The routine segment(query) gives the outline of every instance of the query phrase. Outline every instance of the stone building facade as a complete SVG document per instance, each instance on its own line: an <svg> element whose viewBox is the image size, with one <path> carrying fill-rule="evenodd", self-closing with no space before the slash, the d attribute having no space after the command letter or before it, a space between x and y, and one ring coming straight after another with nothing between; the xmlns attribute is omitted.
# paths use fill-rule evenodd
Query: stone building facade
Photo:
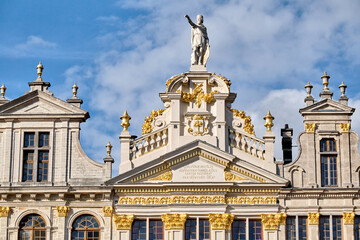
<svg viewBox="0 0 360 240"><path fill-rule="evenodd" d="M269 112L264 116L266 132L262 138L256 137L250 117L245 112L232 108L237 93L231 92L231 81L223 76L208 72L204 66L192 66L189 72L174 76L167 81L165 92L159 94L165 109L153 110L144 122L142 136L134 139L129 132L130 118L126 111L121 118L124 130L120 133L121 153L121 162L118 176L111 177L113 161L110 142L103 163L99 163L87 157L80 145L79 138L80 124L89 118L89 113L81 108L82 100L77 98L77 85L73 86L74 97L65 101L57 98L49 91L50 83L43 81L42 74L43 67L39 63L37 80L29 83L30 91L11 101L4 99L5 87L1 87L0 112L0 239L50 239L189 240L239 240L332 239L359 240L360 228L359 192L360 188L360 157L358 151L359 136L351 128L351 118L355 109L348 106L348 99L345 95L346 85L339 85L342 95L338 101L333 100L329 86L329 76L325 73L322 77L324 87L317 102L311 95L312 85L306 84L305 107L299 110L304 120L304 131L298 136L299 154L294 160L291 156L292 129L282 128L284 152L284 159L274 159L274 147L275 137L272 129L274 116Z"/></svg>

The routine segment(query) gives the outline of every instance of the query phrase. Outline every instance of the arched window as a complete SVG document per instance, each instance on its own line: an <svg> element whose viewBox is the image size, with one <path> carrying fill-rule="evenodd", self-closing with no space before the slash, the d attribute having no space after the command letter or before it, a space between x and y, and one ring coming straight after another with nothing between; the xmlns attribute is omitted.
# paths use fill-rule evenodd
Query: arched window
<svg viewBox="0 0 360 240"><path fill-rule="evenodd" d="M322 139L320 142L321 165L321 184L323 187L330 186L337 186L337 153L336 142L335 140L330 138L331 139Z"/></svg>
<svg viewBox="0 0 360 240"><path fill-rule="evenodd" d="M26 216L21 220L20 224L19 239L22 240L45 240L46 238L46 231L45 227L46 225L44 219L40 216L36 214L31 214Z"/></svg>
<svg viewBox="0 0 360 240"><path fill-rule="evenodd" d="M90 215L82 215L76 219L73 224L72 229L72 235L71 239L74 240L99 240L100 238L100 230L99 223L96 218Z"/></svg>

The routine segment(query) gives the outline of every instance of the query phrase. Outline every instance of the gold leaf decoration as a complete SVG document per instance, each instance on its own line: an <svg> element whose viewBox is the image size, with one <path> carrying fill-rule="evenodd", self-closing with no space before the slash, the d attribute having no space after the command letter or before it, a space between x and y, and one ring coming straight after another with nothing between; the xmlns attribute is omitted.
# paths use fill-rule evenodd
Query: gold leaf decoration
<svg viewBox="0 0 360 240"><path fill-rule="evenodd" d="M111 217L113 212L113 207L111 206L104 206L102 209L105 217Z"/></svg>
<svg viewBox="0 0 360 240"><path fill-rule="evenodd" d="M347 225L353 225L354 223L355 213L353 212L344 212L343 215L344 224Z"/></svg>
<svg viewBox="0 0 360 240"><path fill-rule="evenodd" d="M225 181L229 181L244 180L248 180L247 178L243 178L233 174L233 173L226 171L224 171L224 173Z"/></svg>
<svg viewBox="0 0 360 240"><path fill-rule="evenodd" d="M218 230L222 230L220 229L227 230L231 230L231 225L233 221L234 217L234 215L233 214L225 213L223 214L209 214L209 221L211 225L211 229Z"/></svg>
<svg viewBox="0 0 360 240"><path fill-rule="evenodd" d="M169 172L166 172L160 175L149 179L149 181L171 181L172 179L172 171L167 171Z"/></svg>
<svg viewBox="0 0 360 240"><path fill-rule="evenodd" d="M316 125L316 123L306 123L305 126L306 133L315 133Z"/></svg>
<svg viewBox="0 0 360 240"><path fill-rule="evenodd" d="M134 221L134 216L133 214L129 215L116 215L116 213L113 217L113 219L116 225L117 230L131 230L133 219Z"/></svg>
<svg viewBox="0 0 360 240"><path fill-rule="evenodd" d="M158 116L161 116L165 110L166 109L160 109L156 111L154 110L152 110L151 114L145 118L145 121L142 127L142 133L143 135L148 133L152 132L153 128L152 124L151 124L154 119Z"/></svg>
<svg viewBox="0 0 360 240"><path fill-rule="evenodd" d="M212 91L209 93L204 93L203 88L202 90L203 83L194 83L195 88L194 89L192 93L183 92L179 90L177 92L181 93L182 100L189 103L195 101L196 106L199 108L201 105L202 101L209 103L214 99L214 93L218 93L218 91Z"/></svg>
<svg viewBox="0 0 360 240"><path fill-rule="evenodd" d="M56 208L58 213L58 217L67 217L70 210L70 207L68 206L57 206L57 208Z"/></svg>
<svg viewBox="0 0 360 240"><path fill-rule="evenodd" d="M245 123L243 128L245 131L246 132L250 134L255 135L254 129L254 125L251 124L251 118L250 116L246 116L246 113L242 110L240 111L236 109L231 109L229 108L230 111L232 111L234 116L242 118L244 120L244 124Z"/></svg>
<svg viewBox="0 0 360 240"><path fill-rule="evenodd" d="M8 217L10 211L10 207L0 207L0 217Z"/></svg>
<svg viewBox="0 0 360 240"><path fill-rule="evenodd" d="M278 230L280 224L284 225L284 223L286 220L286 213L279 213L275 214L263 214L261 215L262 223L264 227L265 230Z"/></svg>
<svg viewBox="0 0 360 240"><path fill-rule="evenodd" d="M231 84L232 84L230 80L225 77L218 74L213 73L213 76L216 76L224 81L230 91L230 88Z"/></svg>
<svg viewBox="0 0 360 240"><path fill-rule="evenodd" d="M185 223L187 218L187 214L163 214L161 217L162 220L164 224L165 230L176 229L184 229Z"/></svg>
<svg viewBox="0 0 360 240"><path fill-rule="evenodd" d="M169 85L173 82L172 81L181 76L182 76L186 75L183 73L182 74L176 75L167 80L166 84L167 88L166 86L166 91L168 91L168 89Z"/></svg>
<svg viewBox="0 0 360 240"><path fill-rule="evenodd" d="M350 131L351 124L349 123L340 123L341 134L342 133L349 133Z"/></svg>
<svg viewBox="0 0 360 240"><path fill-rule="evenodd" d="M318 212L314 213L308 213L308 224L311 225L318 225L319 223L319 221L320 213Z"/></svg>

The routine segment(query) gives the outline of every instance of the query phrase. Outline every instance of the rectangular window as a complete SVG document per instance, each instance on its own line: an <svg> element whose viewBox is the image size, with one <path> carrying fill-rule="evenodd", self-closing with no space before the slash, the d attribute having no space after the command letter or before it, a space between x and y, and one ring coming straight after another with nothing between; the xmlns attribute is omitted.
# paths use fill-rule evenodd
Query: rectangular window
<svg viewBox="0 0 360 240"><path fill-rule="evenodd" d="M35 133L25 133L24 138L24 147L33 147L35 142Z"/></svg>
<svg viewBox="0 0 360 240"><path fill-rule="evenodd" d="M39 133L39 147L48 147L49 145L49 133L45 132L41 133Z"/></svg>
<svg viewBox="0 0 360 240"><path fill-rule="evenodd" d="M336 156L326 155L322 155L321 158L321 174L322 186L337 186L337 158Z"/></svg>
<svg viewBox="0 0 360 240"><path fill-rule="evenodd" d="M262 229L261 220L249 220L249 240L261 240L262 238Z"/></svg>
<svg viewBox="0 0 360 240"><path fill-rule="evenodd" d="M47 151L39 151L38 154L39 154L38 159L38 181L47 181L48 179L48 172L49 156L49 152Z"/></svg>
<svg viewBox="0 0 360 240"><path fill-rule="evenodd" d="M232 240L246 240L246 221L244 220L234 220L232 224Z"/></svg>
<svg viewBox="0 0 360 240"><path fill-rule="evenodd" d="M342 218L337 216L338 217L334 217L333 215L332 220L333 237L333 240L342 240Z"/></svg>
<svg viewBox="0 0 360 240"><path fill-rule="evenodd" d="M204 220L200 219L199 222L199 240L210 240L210 227L209 220Z"/></svg>
<svg viewBox="0 0 360 240"><path fill-rule="evenodd" d="M149 240L163 240L163 222L160 220L150 220L149 227Z"/></svg>
<svg viewBox="0 0 360 240"><path fill-rule="evenodd" d="M146 240L146 220L135 220L133 221L132 230L132 240Z"/></svg>
<svg viewBox="0 0 360 240"><path fill-rule="evenodd" d="M29 150L25 151L24 150L23 170L23 181L32 181L33 179L33 175L34 157L34 152L32 151L27 151Z"/></svg>
<svg viewBox="0 0 360 240"><path fill-rule="evenodd" d="M287 240L296 240L296 217L292 216L288 216L286 219L286 232Z"/></svg>
<svg viewBox="0 0 360 240"><path fill-rule="evenodd" d="M298 217L298 228L299 240L307 240L307 217Z"/></svg>
<svg viewBox="0 0 360 240"><path fill-rule="evenodd" d="M320 224L319 228L320 232L320 240L330 240L330 224L329 217L320 217L319 224Z"/></svg>
<svg viewBox="0 0 360 240"><path fill-rule="evenodd" d="M196 240L196 234L197 220L195 219L187 219L185 225L185 240Z"/></svg>
<svg viewBox="0 0 360 240"><path fill-rule="evenodd" d="M355 237L355 240L360 240L360 216L356 216L354 220L355 221L354 224L355 224L354 228L355 234L354 233Z"/></svg>

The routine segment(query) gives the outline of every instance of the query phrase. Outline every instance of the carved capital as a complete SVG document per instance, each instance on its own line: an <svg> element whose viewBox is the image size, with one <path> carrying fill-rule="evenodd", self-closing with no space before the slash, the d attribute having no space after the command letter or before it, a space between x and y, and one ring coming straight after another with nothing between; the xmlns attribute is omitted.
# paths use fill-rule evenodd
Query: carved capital
<svg viewBox="0 0 360 240"><path fill-rule="evenodd" d="M102 208L104 215L104 217L111 217L113 212L113 207L111 206L105 206Z"/></svg>
<svg viewBox="0 0 360 240"><path fill-rule="evenodd" d="M209 214L209 221L211 225L211 228L215 230L219 229L226 230L231 230L231 225L233 221L234 217L234 215L233 214L225 213L223 214Z"/></svg>
<svg viewBox="0 0 360 240"><path fill-rule="evenodd" d="M68 206L57 206L58 217L67 217L68 215L69 210L70 212L70 207Z"/></svg>
<svg viewBox="0 0 360 240"><path fill-rule="evenodd" d="M350 132L351 124L349 123L340 123L341 134L342 133L348 133Z"/></svg>
<svg viewBox="0 0 360 240"><path fill-rule="evenodd" d="M309 225L318 225L319 223L319 221L320 213L318 212L314 213L308 213L308 221Z"/></svg>
<svg viewBox="0 0 360 240"><path fill-rule="evenodd" d="M133 214L129 215L115 215L117 214L113 215L113 219L116 225L117 230L131 230L133 219L134 221L134 216Z"/></svg>
<svg viewBox="0 0 360 240"><path fill-rule="evenodd" d="M275 214L262 214L261 217L262 223L263 225L265 230L278 230L280 224L281 225L285 225L286 223L286 213L279 213Z"/></svg>
<svg viewBox="0 0 360 240"><path fill-rule="evenodd" d="M10 211L10 207L0 207L0 217L8 217Z"/></svg>
<svg viewBox="0 0 360 240"><path fill-rule="evenodd" d="M343 215L344 224L347 225L353 225L354 223L355 213L353 212L344 212Z"/></svg>
<svg viewBox="0 0 360 240"><path fill-rule="evenodd" d="M187 214L163 214L161 217L162 220L164 224L165 230L176 229L184 229L185 223L187 218Z"/></svg>
<svg viewBox="0 0 360 240"><path fill-rule="evenodd" d="M306 133L315 133L316 125L316 123L306 123L305 126Z"/></svg>

